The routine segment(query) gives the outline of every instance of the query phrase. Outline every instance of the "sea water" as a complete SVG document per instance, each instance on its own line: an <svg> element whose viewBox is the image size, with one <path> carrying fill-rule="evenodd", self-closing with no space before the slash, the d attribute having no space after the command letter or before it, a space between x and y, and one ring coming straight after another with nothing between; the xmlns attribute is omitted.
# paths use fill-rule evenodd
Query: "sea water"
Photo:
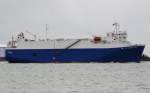
<svg viewBox="0 0 150 93"><path fill-rule="evenodd" d="M0 65L0 93L150 93L150 62L134 63L48 63L40 64L34 63L24 64L20 64L14 63L16 64L5 62L1 62Z"/></svg>

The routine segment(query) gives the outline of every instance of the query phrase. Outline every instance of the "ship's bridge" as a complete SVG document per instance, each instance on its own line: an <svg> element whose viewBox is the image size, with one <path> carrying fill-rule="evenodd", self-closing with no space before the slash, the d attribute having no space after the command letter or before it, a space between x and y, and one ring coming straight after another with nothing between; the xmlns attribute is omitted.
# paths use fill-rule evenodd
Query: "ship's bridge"
<svg viewBox="0 0 150 93"><path fill-rule="evenodd" d="M107 33L106 37L105 38L106 41L109 42L126 42L127 40L127 31L121 31L120 29L120 25L118 23L114 23L113 25L115 29L113 30L115 31Z"/></svg>

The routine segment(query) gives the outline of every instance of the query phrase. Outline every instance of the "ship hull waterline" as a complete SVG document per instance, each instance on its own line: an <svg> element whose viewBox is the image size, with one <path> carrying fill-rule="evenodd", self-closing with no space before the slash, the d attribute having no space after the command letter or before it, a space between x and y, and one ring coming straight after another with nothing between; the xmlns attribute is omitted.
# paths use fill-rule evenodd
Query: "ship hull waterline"
<svg viewBox="0 0 150 93"><path fill-rule="evenodd" d="M125 47L111 48L97 48L73 49L66 49L68 50L62 49L7 49L6 52L6 60L11 63L51 63L56 62L63 63L84 62L84 63L95 62L99 63L106 62L140 62L143 52L145 46L138 46L134 45L136 46Z"/></svg>

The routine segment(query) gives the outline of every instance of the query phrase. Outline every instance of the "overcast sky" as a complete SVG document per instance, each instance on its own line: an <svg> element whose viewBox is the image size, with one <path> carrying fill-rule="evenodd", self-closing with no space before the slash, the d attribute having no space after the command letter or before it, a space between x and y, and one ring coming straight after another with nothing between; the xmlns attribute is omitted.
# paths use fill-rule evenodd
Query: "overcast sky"
<svg viewBox="0 0 150 93"><path fill-rule="evenodd" d="M116 22L120 23L122 31L123 30L129 31L128 32L128 40L134 43L141 44L146 44L146 48L144 52L150 55L150 1L148 0L0 0L0 42L7 42L10 38L11 40L11 36L17 34L15 33L23 32L27 30L38 35L40 39L41 38L44 38L45 34L45 24L48 24L48 36L51 38L61 38L65 37L72 38L89 37L93 35L104 35L104 34L113 30L112 23Z"/></svg>

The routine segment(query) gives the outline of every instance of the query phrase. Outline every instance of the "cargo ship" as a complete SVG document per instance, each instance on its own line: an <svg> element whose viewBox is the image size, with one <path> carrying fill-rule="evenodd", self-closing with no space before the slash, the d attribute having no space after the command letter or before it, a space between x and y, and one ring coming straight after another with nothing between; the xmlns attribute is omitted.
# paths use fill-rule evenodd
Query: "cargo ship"
<svg viewBox="0 0 150 93"><path fill-rule="evenodd" d="M73 39L57 39L33 40L27 39L23 33L18 34L16 39L9 42L10 48L6 49L6 60L7 60L11 63L37 63L58 62L62 63L67 62L65 63L74 62L140 62L143 52L145 45L137 44L133 44L127 40L127 33L126 31L122 31L120 30L120 26L117 22L113 24L114 28L114 31L107 33L106 36L95 36L91 38Z"/></svg>

